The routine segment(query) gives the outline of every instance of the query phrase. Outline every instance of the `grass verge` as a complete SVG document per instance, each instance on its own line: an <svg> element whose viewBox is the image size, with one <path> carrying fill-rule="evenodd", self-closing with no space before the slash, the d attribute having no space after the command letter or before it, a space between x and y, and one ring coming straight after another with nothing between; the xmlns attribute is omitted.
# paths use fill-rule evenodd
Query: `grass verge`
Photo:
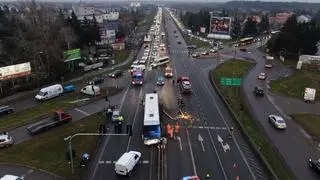
<svg viewBox="0 0 320 180"><path fill-rule="evenodd" d="M220 86L220 77L242 77L255 65L249 62L236 60L232 60L225 63L212 72L211 76L212 76L215 83L220 90L222 94L225 98L231 108L231 110L237 119L237 121L241 124L245 131L248 136L249 140L254 147L256 147L278 177L279 179L284 180L289 180L293 179L291 173L285 166L280 159L279 156L272 146L268 141L261 133L258 128L255 121L250 115L247 107L244 101L239 87L224 86Z"/></svg>
<svg viewBox="0 0 320 180"><path fill-rule="evenodd" d="M296 114L292 115L294 120L309 134L314 137L317 141L318 140L320 139L320 115L318 114L311 114L299 113L301 114Z"/></svg>
<svg viewBox="0 0 320 180"><path fill-rule="evenodd" d="M71 169L66 159L66 153L68 150L68 143L64 141L64 138L79 132L97 132L97 127L104 122L102 114L95 114L74 123L70 123L56 128L50 131L41 134L28 141L25 142L0 151L0 160L1 162L22 164L45 170L61 176L69 180L74 180L83 179L83 176L87 173L86 168L78 168L80 157L83 152L87 152L93 154L99 142L99 137L95 136L83 136L74 138L72 142L72 147L76 152L76 157L74 162L75 174L71 175Z"/></svg>
<svg viewBox="0 0 320 180"><path fill-rule="evenodd" d="M320 89L320 72L312 71L307 71L301 70L299 71L295 71L293 75L293 76L288 77L286 78L282 78L278 80L272 81L271 85L272 91L280 94L300 99L303 99L304 93L306 87L318 89ZM316 100L320 100L320 93L316 93Z"/></svg>
<svg viewBox="0 0 320 180"><path fill-rule="evenodd" d="M116 64L121 63L121 62L126 60L129 56L130 52L129 50L122 50L118 51L115 51L115 62Z"/></svg>
<svg viewBox="0 0 320 180"><path fill-rule="evenodd" d="M187 35L185 35L184 38L185 40L188 45L197 45L199 49L200 48L205 48L210 47L210 44L206 42L204 42L196 38L190 37Z"/></svg>
<svg viewBox="0 0 320 180"><path fill-rule="evenodd" d="M91 98L87 101L83 101L78 103L72 103L72 101L75 101L81 99L87 98L87 96L84 96L77 92L66 95L62 97L58 97L58 98L41 103L39 106L15 113L9 115L1 118L0 125L0 131L4 131L10 129L28 124L49 116L57 109L65 109L63 110L71 109L75 107L84 105L99 99L104 98L107 94L107 89L108 91L108 96L112 96L121 91L121 88L109 87L101 90L101 95L97 97Z"/></svg>

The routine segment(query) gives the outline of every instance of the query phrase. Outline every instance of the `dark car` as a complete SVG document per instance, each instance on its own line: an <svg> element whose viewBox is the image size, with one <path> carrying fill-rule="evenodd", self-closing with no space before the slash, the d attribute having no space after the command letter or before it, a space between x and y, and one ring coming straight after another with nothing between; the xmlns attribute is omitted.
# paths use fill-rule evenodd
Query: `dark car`
<svg viewBox="0 0 320 180"><path fill-rule="evenodd" d="M264 96L264 89L261 87L256 86L254 89L255 94L259 96Z"/></svg>
<svg viewBox="0 0 320 180"><path fill-rule="evenodd" d="M313 170L319 174L320 174L320 159L316 160L309 159L309 167Z"/></svg>
<svg viewBox="0 0 320 180"><path fill-rule="evenodd" d="M187 48L190 49L197 49L197 45L188 45Z"/></svg>
<svg viewBox="0 0 320 180"><path fill-rule="evenodd" d="M245 52L248 50L245 48L241 48L240 51Z"/></svg>
<svg viewBox="0 0 320 180"><path fill-rule="evenodd" d="M179 41L176 43L181 44L181 41Z"/></svg>
<svg viewBox="0 0 320 180"><path fill-rule="evenodd" d="M4 106L0 107L0 117L6 115L13 113L13 108L12 108L9 106Z"/></svg>
<svg viewBox="0 0 320 180"><path fill-rule="evenodd" d="M115 71L108 74L108 76L112 78L116 78L122 75L122 71L118 70Z"/></svg>
<svg viewBox="0 0 320 180"><path fill-rule="evenodd" d="M176 33L176 30L172 31L175 33Z"/></svg>
<svg viewBox="0 0 320 180"><path fill-rule="evenodd" d="M97 77L95 78L91 81L87 82L88 85L93 85L100 84L104 83L104 78L102 77Z"/></svg>

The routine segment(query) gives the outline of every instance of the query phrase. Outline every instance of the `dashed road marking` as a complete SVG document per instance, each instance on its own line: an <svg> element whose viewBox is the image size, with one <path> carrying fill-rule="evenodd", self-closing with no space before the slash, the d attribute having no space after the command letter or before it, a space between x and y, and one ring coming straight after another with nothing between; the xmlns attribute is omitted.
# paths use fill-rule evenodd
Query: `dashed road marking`
<svg viewBox="0 0 320 180"><path fill-rule="evenodd" d="M80 109L77 108L73 109L87 116L91 115L90 114Z"/></svg>

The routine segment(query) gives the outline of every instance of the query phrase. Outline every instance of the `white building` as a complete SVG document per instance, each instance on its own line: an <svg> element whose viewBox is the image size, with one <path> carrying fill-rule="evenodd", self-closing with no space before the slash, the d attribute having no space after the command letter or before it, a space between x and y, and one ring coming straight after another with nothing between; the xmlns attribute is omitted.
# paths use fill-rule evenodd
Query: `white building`
<svg viewBox="0 0 320 180"><path fill-rule="evenodd" d="M94 7L84 6L82 5L78 7L73 7L73 9L76 15L79 16L85 16L94 14L95 10Z"/></svg>
<svg viewBox="0 0 320 180"><path fill-rule="evenodd" d="M312 17L308 15L301 15L297 17L297 22L300 23L306 23L311 21L312 19Z"/></svg>
<svg viewBox="0 0 320 180"><path fill-rule="evenodd" d="M118 20L119 18L119 12L110 12L108 13L100 14L96 14L94 15L98 23L103 23L105 21L111 21ZM84 20L84 16L85 17L89 20L92 20L93 18L93 14L89 14L91 15L79 16L78 15L78 20Z"/></svg>

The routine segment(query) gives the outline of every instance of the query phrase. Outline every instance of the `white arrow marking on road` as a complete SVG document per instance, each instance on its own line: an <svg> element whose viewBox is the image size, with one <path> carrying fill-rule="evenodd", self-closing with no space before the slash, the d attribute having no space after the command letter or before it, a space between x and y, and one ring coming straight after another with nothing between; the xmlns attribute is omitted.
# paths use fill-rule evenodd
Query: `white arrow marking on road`
<svg viewBox="0 0 320 180"><path fill-rule="evenodd" d="M222 138L221 139L220 135L218 135L218 140L220 143L224 151L225 152L230 151L230 146L228 144L227 142L224 146L224 143L222 142L224 142Z"/></svg>
<svg viewBox="0 0 320 180"><path fill-rule="evenodd" d="M203 143L203 139L199 133L198 138L198 139L201 144L201 146L204 153L205 151L205 149Z"/></svg>
<svg viewBox="0 0 320 180"><path fill-rule="evenodd" d="M180 151L182 151L182 145L180 136L178 136L176 137L179 142Z"/></svg>
<svg viewBox="0 0 320 180"><path fill-rule="evenodd" d="M91 115L90 114L84 111L77 108L73 109L87 116Z"/></svg>

